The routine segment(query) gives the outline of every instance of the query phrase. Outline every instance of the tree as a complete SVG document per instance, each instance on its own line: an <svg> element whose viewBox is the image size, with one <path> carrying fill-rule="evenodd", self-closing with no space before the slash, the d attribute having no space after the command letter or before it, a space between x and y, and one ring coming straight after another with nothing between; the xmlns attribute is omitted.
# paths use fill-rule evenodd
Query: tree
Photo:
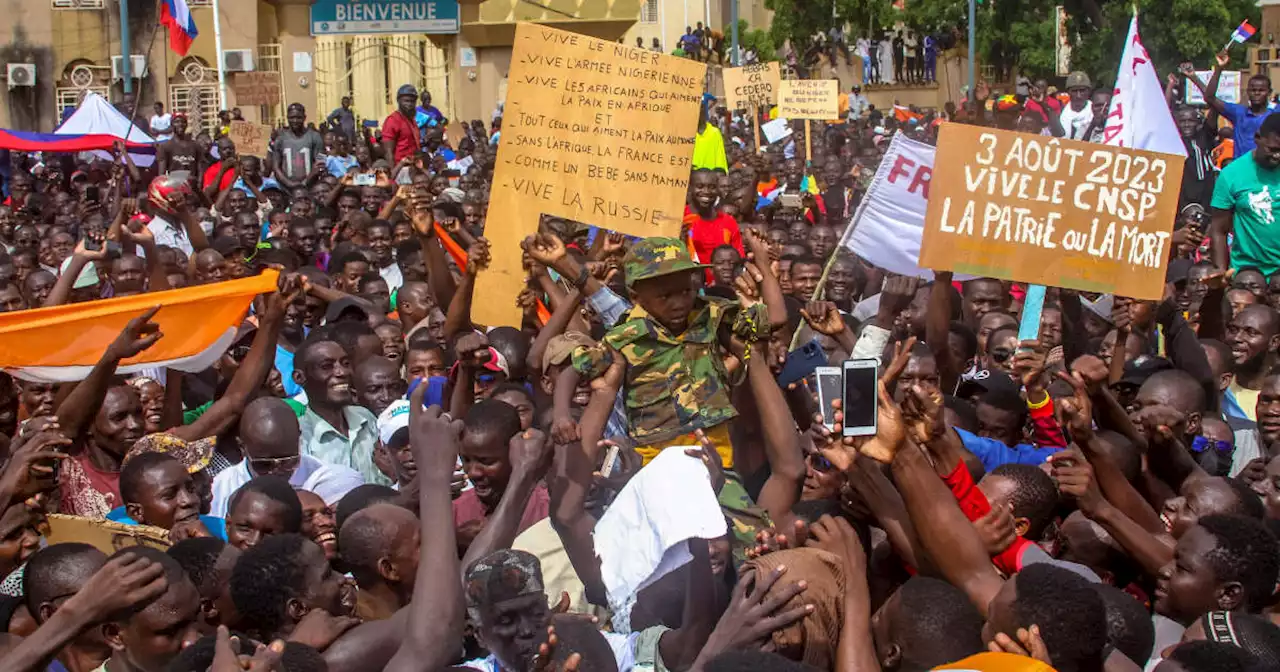
<svg viewBox="0 0 1280 672"><path fill-rule="evenodd" d="M1214 54L1225 44L1235 27L1246 18L1258 26L1260 13L1253 0L1138 0L1140 30L1143 41L1159 74L1173 72L1183 61L1190 61L1202 70L1212 66ZM1098 2L1091 0L1073 0L1081 6L1071 14L1070 27L1078 35L1073 43L1072 68L1086 71L1108 84L1113 83L1132 14L1132 5L1129 0ZM1244 68L1245 49L1238 48L1233 51L1233 68Z"/></svg>
<svg viewBox="0 0 1280 672"><path fill-rule="evenodd" d="M747 20L740 19L738 23L739 27L739 44L744 51L754 50L760 62L767 62L777 60L776 47L770 32L762 29L755 29L749 28ZM731 33L731 28L726 26L724 33L726 40Z"/></svg>

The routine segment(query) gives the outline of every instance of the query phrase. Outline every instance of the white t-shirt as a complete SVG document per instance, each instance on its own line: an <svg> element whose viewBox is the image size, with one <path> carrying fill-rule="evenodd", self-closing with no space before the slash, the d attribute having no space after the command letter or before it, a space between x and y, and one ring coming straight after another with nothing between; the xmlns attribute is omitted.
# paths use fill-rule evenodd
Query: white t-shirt
<svg viewBox="0 0 1280 672"><path fill-rule="evenodd" d="M1084 140L1084 134L1093 119L1092 105L1086 105L1077 113L1068 102L1060 113L1059 121L1068 139Z"/></svg>
<svg viewBox="0 0 1280 672"><path fill-rule="evenodd" d="M173 135L170 133L172 117L170 113L166 113L162 115L153 115L150 119L150 123L151 131L156 135L156 139L161 141L170 139Z"/></svg>

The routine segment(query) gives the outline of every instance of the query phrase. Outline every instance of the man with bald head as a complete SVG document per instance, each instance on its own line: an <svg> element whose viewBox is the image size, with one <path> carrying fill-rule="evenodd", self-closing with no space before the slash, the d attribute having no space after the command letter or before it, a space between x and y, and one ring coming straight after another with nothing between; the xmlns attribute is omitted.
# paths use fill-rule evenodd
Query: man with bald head
<svg viewBox="0 0 1280 672"><path fill-rule="evenodd" d="M104 564L108 558L102 551L84 543L62 543L52 545L38 551L29 558L23 572L22 583L25 606L37 624L44 625L61 606L66 596L76 594ZM91 670L103 664L111 655L111 648L103 638L99 628L90 628L74 639L58 653L56 660L67 670Z"/></svg>
<svg viewBox="0 0 1280 672"><path fill-rule="evenodd" d="M355 369L354 388L357 404L367 409L377 417L393 402L404 397L407 390L407 384L400 374L400 367L386 357L372 356L361 362Z"/></svg>
<svg viewBox="0 0 1280 672"><path fill-rule="evenodd" d="M222 254L212 248L204 248L191 257L192 283L197 285L223 281L228 278L226 261Z"/></svg>
<svg viewBox="0 0 1280 672"><path fill-rule="evenodd" d="M22 284L23 295L29 307L38 308L43 306L55 284L57 279L55 275L47 270L40 268L28 273Z"/></svg>
<svg viewBox="0 0 1280 672"><path fill-rule="evenodd" d="M360 590L357 599L356 615L365 621L388 619L399 609L407 605L412 597L419 559L420 527L418 519L412 512L399 506L387 503L377 503L358 511L347 519L339 532L339 552L344 566L356 580Z"/></svg>
<svg viewBox="0 0 1280 672"><path fill-rule="evenodd" d="M1136 425L1142 427L1141 419L1145 412L1155 407L1168 407L1181 414L1185 421L1185 436L1181 438L1190 447L1192 438L1200 434L1200 422L1207 407L1206 393L1200 382L1188 373L1177 368L1155 372L1142 385L1135 399L1136 408L1133 418Z"/></svg>
<svg viewBox="0 0 1280 672"><path fill-rule="evenodd" d="M304 489L319 495L327 505L333 505L348 492L364 482L359 473L344 466L325 463L313 457L301 454L299 449L300 433L297 416L292 408L282 400L272 397L259 397L246 407L239 424L239 433L245 456L239 464L222 471L214 478L212 515L225 518L230 498L234 492L257 476L271 475L286 479L296 489Z"/></svg>
<svg viewBox="0 0 1280 672"><path fill-rule="evenodd" d="M416 281L406 281L399 290L397 296L397 310L399 314L401 323L406 334L416 325L427 318L430 314L435 302L427 283Z"/></svg>
<svg viewBox="0 0 1280 672"><path fill-rule="evenodd" d="M1226 343L1231 349L1234 376L1224 395L1223 413L1236 417L1243 417L1253 421L1257 421L1256 408L1262 383L1275 360L1274 354L1280 346L1280 314L1266 304L1254 304L1243 307L1233 318L1228 326Z"/></svg>

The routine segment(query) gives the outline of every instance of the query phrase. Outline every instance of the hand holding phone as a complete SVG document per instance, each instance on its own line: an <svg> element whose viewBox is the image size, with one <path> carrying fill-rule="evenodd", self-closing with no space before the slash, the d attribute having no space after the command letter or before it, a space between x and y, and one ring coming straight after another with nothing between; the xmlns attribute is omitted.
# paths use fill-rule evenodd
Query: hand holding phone
<svg viewBox="0 0 1280 672"><path fill-rule="evenodd" d="M832 402L842 398L844 385L843 370L838 367L822 366L815 370L817 382L818 401L822 418L822 424L829 430L834 429L835 419L834 415L835 411Z"/></svg>
<svg viewBox="0 0 1280 672"><path fill-rule="evenodd" d="M843 437L874 436L877 431L879 363L874 359L853 359L844 362Z"/></svg>

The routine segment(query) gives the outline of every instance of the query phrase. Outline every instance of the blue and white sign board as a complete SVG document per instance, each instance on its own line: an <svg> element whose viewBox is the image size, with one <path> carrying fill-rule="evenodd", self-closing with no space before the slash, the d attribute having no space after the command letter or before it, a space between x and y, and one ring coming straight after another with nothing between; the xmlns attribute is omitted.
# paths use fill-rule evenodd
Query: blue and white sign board
<svg viewBox="0 0 1280 672"><path fill-rule="evenodd" d="M396 33L423 33L446 34L458 33L460 26L460 14L458 0L316 0L310 11L312 35Z"/></svg>

